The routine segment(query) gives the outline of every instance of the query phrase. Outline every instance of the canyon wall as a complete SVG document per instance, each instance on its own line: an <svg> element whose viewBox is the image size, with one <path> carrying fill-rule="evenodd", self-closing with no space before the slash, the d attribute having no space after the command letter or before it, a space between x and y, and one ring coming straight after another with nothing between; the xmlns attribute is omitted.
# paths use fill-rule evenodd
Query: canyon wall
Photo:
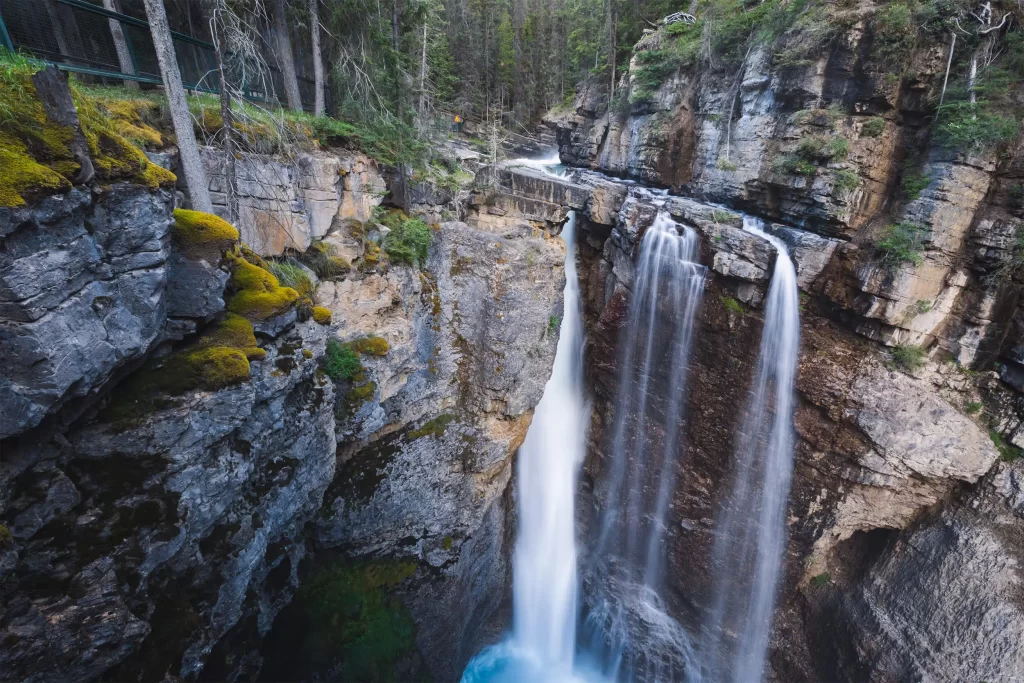
<svg viewBox="0 0 1024 683"><path fill-rule="evenodd" d="M660 204L676 220L697 229L709 276L690 365L690 397L668 527L669 585L664 596L672 615L696 631L711 606L710 553L717 513L726 500L737 427L747 401L762 325L762 305L775 256L768 244L741 230L740 212L757 216L788 245L799 272L802 341L797 389L795 469L787 519L788 544L767 673L772 680L1010 680L1024 675L1014 644L1024 618L1019 602L1022 521L1017 483L1024 468L1017 457L1024 440L1018 361L1020 280L1017 239L1024 216L1020 133L994 145L958 147L942 140L933 119L946 65L948 36L922 39L897 69L881 61L876 50L879 5L864 3L839 12L842 23L824 46L793 65L756 42L728 68L703 63L674 71L642 99L629 96L644 65L671 46L665 27L643 38L610 106L606 85L589 82L568 110L553 115L563 161L605 173L671 189L692 199L660 196L634 189L618 211L614 229L591 225L581 248L589 340L588 367L596 401L580 513L585 538L601 507L618 376L616 348L628 308L639 241ZM892 259L884 241L894 225L914 226L917 252ZM832 158L800 156L819 142L846 150Z"/></svg>

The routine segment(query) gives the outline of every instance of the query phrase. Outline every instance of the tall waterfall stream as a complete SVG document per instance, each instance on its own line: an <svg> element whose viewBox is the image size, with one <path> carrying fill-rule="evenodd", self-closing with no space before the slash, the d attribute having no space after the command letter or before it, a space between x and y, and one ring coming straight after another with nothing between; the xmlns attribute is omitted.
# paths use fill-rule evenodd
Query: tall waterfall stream
<svg viewBox="0 0 1024 683"><path fill-rule="evenodd" d="M579 470L585 453L589 408L583 384L583 323L575 260L575 214L571 214L563 233L566 245L564 310L553 370L517 460L518 534L513 557L513 628L506 640L479 653L466 667L462 682L680 680L703 683L760 681L762 674L785 541L784 519L793 459L792 411L799 340L799 307L795 268L784 243L764 231L759 220L745 216L743 229L770 242L778 252L765 308L765 321L749 403L737 431L732 477L717 520L712 558L714 585L711 612L695 635L668 614L659 595L665 556L666 517L684 444L689 359L707 270L699 264L698 234L661 211L641 241L628 322L619 341L620 374L607 475L596 485L602 513L586 567L578 567L575 533L575 495Z"/></svg>

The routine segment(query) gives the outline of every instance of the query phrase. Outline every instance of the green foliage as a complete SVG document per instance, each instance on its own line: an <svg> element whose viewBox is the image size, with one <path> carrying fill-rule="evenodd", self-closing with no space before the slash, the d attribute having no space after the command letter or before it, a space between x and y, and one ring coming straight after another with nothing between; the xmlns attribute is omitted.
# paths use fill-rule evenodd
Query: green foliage
<svg viewBox="0 0 1024 683"><path fill-rule="evenodd" d="M387 355L390 349L388 342L384 338L377 336L369 336L356 339L348 343L352 349L361 354L381 357Z"/></svg>
<svg viewBox="0 0 1024 683"><path fill-rule="evenodd" d="M964 412L970 415L977 414L983 408L983 404L981 402L971 401L964 404Z"/></svg>
<svg viewBox="0 0 1024 683"><path fill-rule="evenodd" d="M315 661L325 662L341 659L345 680L354 681L397 680L396 664L414 648L415 625L407 609L396 599L389 595L390 590L407 580L417 568L414 562L379 561L362 564L330 566L317 572L303 584L297 597L310 626L305 656Z"/></svg>
<svg viewBox="0 0 1024 683"><path fill-rule="evenodd" d="M778 171L792 174L810 176L817 173L819 166L843 159L849 154L849 142L844 138L835 136L817 135L813 135L802 138L793 152L779 157L773 163L774 168Z"/></svg>
<svg viewBox="0 0 1024 683"><path fill-rule="evenodd" d="M922 261L921 254L925 229L912 223L897 223L887 226L882 232L880 238L875 245L876 249L882 256L883 263L889 267L897 267L904 263L910 263L914 265L920 265Z"/></svg>
<svg viewBox="0 0 1024 683"><path fill-rule="evenodd" d="M989 434L990 438L995 446L1000 455L1000 459L1007 462L1015 461L1024 455L1024 451L1011 443L1008 443L1000 433L994 429L990 429Z"/></svg>
<svg viewBox="0 0 1024 683"><path fill-rule="evenodd" d="M890 359L888 364L891 369L898 369L909 373L913 373L919 370L924 366L927 353L925 349L919 346L909 345L902 345L891 348L890 352Z"/></svg>
<svg viewBox="0 0 1024 683"><path fill-rule="evenodd" d="M729 160L724 158L720 158L716 164L716 168L723 171L730 172L734 172L738 168L736 164Z"/></svg>
<svg viewBox="0 0 1024 683"><path fill-rule="evenodd" d="M808 176L814 175L818 171L818 166L794 154L787 154L776 158L773 162L773 168L780 172Z"/></svg>
<svg viewBox="0 0 1024 683"><path fill-rule="evenodd" d="M935 130L935 139L945 147L966 151L988 148L1010 141L1017 135L1019 125L1017 120L1013 115L1002 113L989 101L979 99L973 106L968 101L945 104L938 109L939 122Z"/></svg>
<svg viewBox="0 0 1024 683"><path fill-rule="evenodd" d="M332 380L348 380L362 372L362 365L358 354L348 344L343 344L335 338L330 338L327 343L325 352L322 361L324 371Z"/></svg>
<svg viewBox="0 0 1024 683"><path fill-rule="evenodd" d="M864 137L878 137L883 133L885 126L885 122L883 118L879 117L872 117L863 123L861 128L860 135Z"/></svg>
<svg viewBox="0 0 1024 683"><path fill-rule="evenodd" d="M550 315L547 328L547 333L550 335L559 330L561 320L559 316L555 315Z"/></svg>
<svg viewBox="0 0 1024 683"><path fill-rule="evenodd" d="M0 524L0 548L10 545L13 541L13 537L8 527L4 524Z"/></svg>
<svg viewBox="0 0 1024 683"><path fill-rule="evenodd" d="M298 292L300 296L309 297L313 296L313 283L304 267L292 258L287 258L280 260L272 260L268 262L269 270L277 279L282 286L290 287Z"/></svg>
<svg viewBox="0 0 1024 683"><path fill-rule="evenodd" d="M447 427L456 417L450 414L443 414L428 421L419 428L409 432L408 437L410 441L418 439L427 436L433 436L440 439L446 431Z"/></svg>
<svg viewBox="0 0 1024 683"><path fill-rule="evenodd" d="M824 572L815 576L810 579L810 585L814 588L818 589L823 588L831 582L831 577L828 572Z"/></svg>
<svg viewBox="0 0 1024 683"><path fill-rule="evenodd" d="M930 176L923 172L915 170L909 163L904 166L904 170L901 182L901 189L908 199L913 200L919 198L921 192L928 187L931 181Z"/></svg>
<svg viewBox="0 0 1024 683"><path fill-rule="evenodd" d="M315 240L301 257L307 266L311 268L318 278L329 279L343 275L350 270L351 265L346 259L337 255L335 246L329 243Z"/></svg>
<svg viewBox="0 0 1024 683"><path fill-rule="evenodd" d="M741 303L733 297L723 296L719 299L728 312L738 314L744 314L745 310Z"/></svg>
<svg viewBox="0 0 1024 683"><path fill-rule="evenodd" d="M400 211L389 211L380 219L380 223L391 230L384 238L382 245L384 251L394 263L404 263L420 268L426 262L428 251L433 239L433 234L431 230L423 220L418 218L410 218Z"/></svg>
<svg viewBox="0 0 1024 683"><path fill-rule="evenodd" d="M853 171L845 169L841 169L833 172L833 186L834 192L844 195L859 187L860 183L860 178L858 174Z"/></svg>
<svg viewBox="0 0 1024 683"><path fill-rule="evenodd" d="M873 55L882 63L892 66L903 65L910 56L916 41L916 32L910 4L903 2L893 2L886 5L875 14L873 21L874 34Z"/></svg>

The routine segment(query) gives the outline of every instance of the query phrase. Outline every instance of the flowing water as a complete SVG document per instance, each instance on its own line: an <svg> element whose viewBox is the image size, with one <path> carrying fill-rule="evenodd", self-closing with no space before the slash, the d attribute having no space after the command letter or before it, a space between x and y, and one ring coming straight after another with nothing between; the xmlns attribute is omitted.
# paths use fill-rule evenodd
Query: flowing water
<svg viewBox="0 0 1024 683"><path fill-rule="evenodd" d="M793 460L793 390L798 358L799 334L799 303L795 269L784 243L763 231L759 220L745 216L744 229L769 241L777 250L774 272L769 289L756 374L748 408L738 437L731 484L719 514L712 557L713 603L710 618L703 628L701 658L706 681L746 683L761 681L785 541L785 517Z"/></svg>
<svg viewBox="0 0 1024 683"><path fill-rule="evenodd" d="M575 216L572 212L563 232L566 252L563 314L553 370L517 459L518 535L513 557L513 631L508 640L475 656L462 676L465 683L481 681L569 681L575 679L574 666L578 594L574 506L577 475L584 455L589 408L583 393L583 325L575 258Z"/></svg>
<svg viewBox="0 0 1024 683"><path fill-rule="evenodd" d="M704 287L705 268L697 263L698 239L694 229L676 224L667 213L661 211L642 239L629 315L620 340L620 373L610 454L610 470L599 492L603 505L599 536L588 573L587 655L610 678L676 679L692 670L690 640L684 629L667 615L659 595L663 567L666 514L675 481L685 416L688 368L695 318Z"/></svg>

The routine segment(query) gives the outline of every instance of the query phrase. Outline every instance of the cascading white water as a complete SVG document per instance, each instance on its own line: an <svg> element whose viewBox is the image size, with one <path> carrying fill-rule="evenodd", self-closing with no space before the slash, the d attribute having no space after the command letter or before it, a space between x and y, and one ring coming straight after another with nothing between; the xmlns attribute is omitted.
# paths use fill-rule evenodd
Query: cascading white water
<svg viewBox="0 0 1024 683"><path fill-rule="evenodd" d="M684 629L666 614L659 595L664 552L665 518L674 484L683 429L690 349L694 333L694 320L704 287L705 268L697 263L697 235L692 228L681 226L661 211L642 239L633 296L620 343L620 376L610 456L610 470L599 491L604 507L590 575L586 625L590 641L588 654L609 677L677 679L691 668L690 640Z"/></svg>
<svg viewBox="0 0 1024 683"><path fill-rule="evenodd" d="M566 250L563 314L553 369L517 460L518 534L513 559L513 631L508 641L483 651L471 661L463 675L463 683L487 681L572 681L576 635L577 605L577 563L574 502L578 471L584 455L589 409L583 393L583 324L575 258L575 213L571 213L563 232Z"/></svg>
<svg viewBox="0 0 1024 683"><path fill-rule="evenodd" d="M706 681L746 683L761 681L785 541L785 515L793 462L793 392L799 348L799 305L796 272L784 242L762 231L759 219L744 217L744 229L769 241L777 250L773 277L769 288L757 368L749 405L739 434L731 486L726 495L719 514L712 557L713 603L709 621L704 626L701 645L702 668Z"/></svg>

